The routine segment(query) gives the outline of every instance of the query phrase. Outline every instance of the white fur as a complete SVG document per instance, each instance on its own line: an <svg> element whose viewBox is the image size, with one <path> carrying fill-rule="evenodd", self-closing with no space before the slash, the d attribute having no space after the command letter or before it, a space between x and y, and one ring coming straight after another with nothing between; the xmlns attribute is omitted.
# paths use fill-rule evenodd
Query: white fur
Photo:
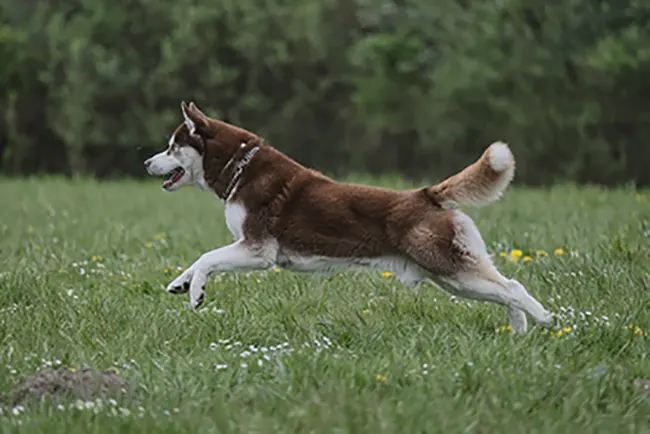
<svg viewBox="0 0 650 434"><path fill-rule="evenodd" d="M247 243L244 236L243 227L246 217L246 209L238 203L226 202L225 211L226 224L236 240L233 244L213 250L202 255L193 265L167 286L167 292L177 292L189 283L190 298L192 307L196 308L202 304L205 294L205 285L210 274L217 272L229 272L266 269L275 264L278 250L277 242L268 239L264 244Z"/></svg>
<svg viewBox="0 0 650 434"><path fill-rule="evenodd" d="M328 274L355 268L371 268L383 271L389 271L400 279L401 283L413 289L426 280L432 280L443 289L452 294L479 301L489 301L508 306L510 322L515 333L525 332L527 328L525 312L531 314L536 321L543 324L549 324L552 319L552 314L544 310L543 306L532 297L519 282L502 277L490 262L485 245L474 224L468 216L458 212L454 222L459 235L458 244L474 256L477 264L485 270L485 274L461 273L453 277L436 277L407 257L396 255L385 256L376 258L334 258L316 255L302 255L279 248L277 262L280 267L299 272L318 273Z"/></svg>
<svg viewBox="0 0 650 434"><path fill-rule="evenodd" d="M195 135L196 133L196 126L194 122L189 116L187 112L184 103L181 107L182 112L184 119L184 121L188 129L190 135Z"/></svg>
<svg viewBox="0 0 650 434"><path fill-rule="evenodd" d="M536 322L545 325L549 325L553 318L552 313L546 311L542 305L530 295L518 281L506 278L493 268L482 274L471 272L463 272L453 277L435 277L434 279L437 284L449 292L472 300L493 302L509 307L509 315L513 332L525 332L527 327L524 312L530 314Z"/></svg>
<svg viewBox="0 0 650 434"><path fill-rule="evenodd" d="M224 213L225 213L226 224L228 228L232 234L235 238L235 240L239 240L244 238L243 231L243 226L246 219L246 211L244 207L238 203L226 202Z"/></svg>
<svg viewBox="0 0 650 434"><path fill-rule="evenodd" d="M192 307L197 308L202 304L205 294L205 286L210 275L216 272L231 272L267 269L273 265L277 252L277 244L272 242L259 246L254 246L245 242L245 240L239 240L232 244L213 250L202 255L194 264L171 283L167 288L168 292L173 292L189 283L190 298Z"/></svg>
<svg viewBox="0 0 650 434"><path fill-rule="evenodd" d="M546 311L540 303L532 297L520 283L515 280L508 279L501 275L492 263L485 244L474 222L465 214L460 211L455 211L453 220L455 233L454 244L462 251L467 252L466 260L474 264L474 271L461 272L452 277L441 277L435 276L431 277L440 287L451 293L467 298L480 301L488 301L508 306L510 324L514 332L525 332L527 328L525 312L529 314L539 323L547 325L552 321L552 314Z"/></svg>
<svg viewBox="0 0 650 434"><path fill-rule="evenodd" d="M489 258L486 245L478 229L472 219L460 210L455 210L453 220L455 236L452 242L462 250L472 252L473 256L480 258Z"/></svg>
<svg viewBox="0 0 650 434"><path fill-rule="evenodd" d="M507 144L500 142L495 142L489 147L488 154L488 163L491 168L499 174L498 178L484 188L474 188L466 189L459 194L462 198L457 198L456 202L460 202L469 205L480 206L490 203L499 199L514 177L515 164L514 166L514 158Z"/></svg>
<svg viewBox="0 0 650 434"><path fill-rule="evenodd" d="M397 276L404 285L413 288L428 277L428 272L411 260L405 257L397 255L390 255L374 258L330 257L319 255L304 255L280 248L276 262L279 267L297 272L326 274L330 274L351 269L371 268L381 271L387 271Z"/></svg>
<svg viewBox="0 0 650 434"><path fill-rule="evenodd" d="M176 142L176 137L172 135L167 149L153 156L145 161L145 165L146 169L150 175L160 176L164 176L169 174L178 167L182 167L185 172L182 178L165 190L170 192L177 190L182 187L193 185L203 189L207 188L204 175L202 156L192 146L179 146Z"/></svg>
<svg viewBox="0 0 650 434"><path fill-rule="evenodd" d="M514 158L507 144L499 141L492 144L490 148L489 155L489 163L492 169L496 172L501 172L513 166Z"/></svg>

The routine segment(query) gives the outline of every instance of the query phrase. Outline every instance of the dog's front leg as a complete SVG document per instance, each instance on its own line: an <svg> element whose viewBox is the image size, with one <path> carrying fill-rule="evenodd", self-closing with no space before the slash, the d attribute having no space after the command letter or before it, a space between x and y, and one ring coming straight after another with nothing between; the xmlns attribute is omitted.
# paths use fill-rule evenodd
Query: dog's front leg
<svg viewBox="0 0 650 434"><path fill-rule="evenodd" d="M277 249L269 245L262 245L249 243L244 240L240 240L230 245L205 253L184 273L172 283L170 287L179 281L183 287L189 279L189 286L191 305L195 309L201 306L205 297L205 287L209 275L215 272L227 272L268 269L273 265L276 257Z"/></svg>
<svg viewBox="0 0 650 434"><path fill-rule="evenodd" d="M200 259L196 261L188 268L167 286L166 291L173 294L183 294L190 291L190 285L195 271L201 262L206 263L210 257L215 258L215 254L218 252L224 252L223 254L229 254L225 252L231 251L237 246L237 250L241 247L246 249L251 252L253 257L266 257L273 262L274 255L274 249L266 249L266 256L263 252L263 249L256 248L246 245L241 241L209 252L203 255ZM250 267L253 269L267 268L271 265L263 267ZM237 265L231 271L238 271ZM222 270L226 272L230 270ZM231 259L236 257L235 255Z"/></svg>

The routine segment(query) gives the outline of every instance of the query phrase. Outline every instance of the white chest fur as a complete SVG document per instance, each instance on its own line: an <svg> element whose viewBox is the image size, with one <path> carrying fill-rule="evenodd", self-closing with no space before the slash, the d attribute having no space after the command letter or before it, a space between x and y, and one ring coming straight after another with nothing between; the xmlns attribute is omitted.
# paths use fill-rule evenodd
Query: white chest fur
<svg viewBox="0 0 650 434"><path fill-rule="evenodd" d="M244 235L243 230L244 223L246 218L246 211L244 207L239 204L235 203L231 203L227 202L225 205L225 215L226 223L228 228L235 238L237 240L242 239Z"/></svg>

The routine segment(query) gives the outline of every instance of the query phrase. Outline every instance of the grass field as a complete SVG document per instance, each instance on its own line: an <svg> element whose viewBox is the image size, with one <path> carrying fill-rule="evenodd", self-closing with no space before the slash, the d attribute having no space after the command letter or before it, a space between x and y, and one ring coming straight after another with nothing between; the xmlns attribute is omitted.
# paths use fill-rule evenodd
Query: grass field
<svg viewBox="0 0 650 434"><path fill-rule="evenodd" d="M524 337L497 330L508 323L505 308L455 299L430 284L414 292L402 287L394 277L371 272L349 272L325 279L278 271L212 276L205 305L198 313L188 309L189 295L168 295L162 288L202 253L231 241L219 202L208 193L187 189L169 195L161 191L157 182L102 182L51 180L0 181L0 390L6 391L21 378L52 366L118 368L122 376L139 384L138 395L119 403L74 403L62 409L54 405L4 409L0 421L3 431L64 433L137 432L286 433L579 433L650 433L650 400L633 388L634 379L650 379L650 271L650 200L632 190L610 191L565 187L548 190L511 189L498 204L470 210L501 272L522 282L545 306L560 315L562 328L550 331L532 327Z"/></svg>

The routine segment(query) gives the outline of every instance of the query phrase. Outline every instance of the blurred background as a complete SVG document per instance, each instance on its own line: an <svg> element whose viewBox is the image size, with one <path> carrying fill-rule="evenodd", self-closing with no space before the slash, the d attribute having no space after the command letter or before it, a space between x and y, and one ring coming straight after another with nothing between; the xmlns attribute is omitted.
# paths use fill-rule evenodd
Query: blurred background
<svg viewBox="0 0 650 434"><path fill-rule="evenodd" d="M650 55L650 4L649 0L57 0L0 0L0 167L4 176L43 173L79 174L108 178L143 176L142 159L166 147L168 137L181 120L180 100L195 101L207 114L235 123L264 136L267 142L305 164L336 176L354 173L394 174L413 179L440 179L474 161L491 141L502 140L510 142L518 162L517 182L536 186L558 182L650 185Z"/></svg>

